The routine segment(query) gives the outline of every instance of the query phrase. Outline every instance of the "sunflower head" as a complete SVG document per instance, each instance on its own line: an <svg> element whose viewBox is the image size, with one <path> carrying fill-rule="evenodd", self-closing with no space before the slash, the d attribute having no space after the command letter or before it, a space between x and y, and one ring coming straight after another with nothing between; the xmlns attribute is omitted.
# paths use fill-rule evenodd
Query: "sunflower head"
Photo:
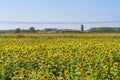
<svg viewBox="0 0 120 80"><path fill-rule="evenodd" d="M114 62L113 65L114 67L118 67L119 65L119 63L118 62Z"/></svg>
<svg viewBox="0 0 120 80"><path fill-rule="evenodd" d="M113 58L111 58L110 57L109 62L113 62Z"/></svg>
<svg viewBox="0 0 120 80"><path fill-rule="evenodd" d="M105 58L103 58L102 57L101 62L105 64Z"/></svg>
<svg viewBox="0 0 120 80"><path fill-rule="evenodd" d="M82 62L78 65L81 67L85 66L85 64L86 63Z"/></svg>
<svg viewBox="0 0 120 80"><path fill-rule="evenodd" d="M53 73L49 73L49 76L52 77L55 75Z"/></svg>
<svg viewBox="0 0 120 80"><path fill-rule="evenodd" d="M64 80L64 78L62 77L58 77L58 80Z"/></svg>
<svg viewBox="0 0 120 80"><path fill-rule="evenodd" d="M27 72L27 70L26 69L22 69L21 72L22 74L26 74Z"/></svg>
<svg viewBox="0 0 120 80"><path fill-rule="evenodd" d="M106 65L103 66L104 70L108 70L110 68Z"/></svg>
<svg viewBox="0 0 120 80"><path fill-rule="evenodd" d="M44 80L48 80L48 76L47 75L43 75L42 78Z"/></svg>
<svg viewBox="0 0 120 80"><path fill-rule="evenodd" d="M67 77L69 75L69 71L67 70L65 70L64 73Z"/></svg>
<svg viewBox="0 0 120 80"><path fill-rule="evenodd" d="M14 74L14 76L19 76L20 72L18 71L16 71L12 74Z"/></svg>
<svg viewBox="0 0 120 80"><path fill-rule="evenodd" d="M42 66L43 65L46 65L48 63L45 61L41 61Z"/></svg>
<svg viewBox="0 0 120 80"><path fill-rule="evenodd" d="M84 74L87 76L85 77L90 76L93 74L89 71L88 71Z"/></svg>
<svg viewBox="0 0 120 80"><path fill-rule="evenodd" d="M80 63L76 65L77 68L85 66L85 63L83 62Z"/></svg>
<svg viewBox="0 0 120 80"><path fill-rule="evenodd" d="M100 69L100 66L97 64L93 67L98 70Z"/></svg>

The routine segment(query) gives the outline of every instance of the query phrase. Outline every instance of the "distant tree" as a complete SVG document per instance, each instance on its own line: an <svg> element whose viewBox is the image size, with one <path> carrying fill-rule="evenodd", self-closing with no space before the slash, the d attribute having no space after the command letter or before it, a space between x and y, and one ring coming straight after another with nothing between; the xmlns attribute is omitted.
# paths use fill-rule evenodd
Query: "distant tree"
<svg viewBox="0 0 120 80"><path fill-rule="evenodd" d="M24 29L20 31L23 33L29 33L29 30L26 30Z"/></svg>
<svg viewBox="0 0 120 80"><path fill-rule="evenodd" d="M84 32L84 25L82 23L81 28L81 32Z"/></svg>
<svg viewBox="0 0 120 80"><path fill-rule="evenodd" d="M16 28L14 32L15 33L20 33L21 31L21 29L20 28Z"/></svg>
<svg viewBox="0 0 120 80"><path fill-rule="evenodd" d="M29 32L32 33L36 32L35 31L35 28L33 26L29 28Z"/></svg>
<svg viewBox="0 0 120 80"><path fill-rule="evenodd" d="M105 33L120 33L120 27L98 27L96 28L91 28L87 31L92 32Z"/></svg>

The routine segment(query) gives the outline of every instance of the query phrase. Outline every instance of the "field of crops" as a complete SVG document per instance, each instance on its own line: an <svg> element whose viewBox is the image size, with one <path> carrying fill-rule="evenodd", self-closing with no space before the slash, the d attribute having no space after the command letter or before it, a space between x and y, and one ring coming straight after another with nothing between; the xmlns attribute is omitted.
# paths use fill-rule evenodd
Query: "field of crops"
<svg viewBox="0 0 120 80"><path fill-rule="evenodd" d="M91 34L85 33L87 34L0 34L0 80L120 80L120 34Z"/></svg>

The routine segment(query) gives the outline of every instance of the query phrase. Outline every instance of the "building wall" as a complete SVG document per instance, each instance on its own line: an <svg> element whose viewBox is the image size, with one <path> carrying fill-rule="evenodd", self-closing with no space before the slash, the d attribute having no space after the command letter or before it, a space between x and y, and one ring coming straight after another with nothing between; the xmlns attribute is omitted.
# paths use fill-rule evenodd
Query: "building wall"
<svg viewBox="0 0 120 80"><path fill-rule="evenodd" d="M80 31L62 31L62 33L80 33Z"/></svg>

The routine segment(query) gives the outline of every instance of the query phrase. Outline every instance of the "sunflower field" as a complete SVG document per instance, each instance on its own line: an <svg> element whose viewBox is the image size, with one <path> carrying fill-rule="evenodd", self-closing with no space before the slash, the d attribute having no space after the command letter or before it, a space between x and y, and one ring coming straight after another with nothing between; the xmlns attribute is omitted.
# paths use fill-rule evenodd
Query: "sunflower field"
<svg viewBox="0 0 120 80"><path fill-rule="evenodd" d="M98 34L83 33L79 34L0 34L0 80L120 80L120 34Z"/></svg>

